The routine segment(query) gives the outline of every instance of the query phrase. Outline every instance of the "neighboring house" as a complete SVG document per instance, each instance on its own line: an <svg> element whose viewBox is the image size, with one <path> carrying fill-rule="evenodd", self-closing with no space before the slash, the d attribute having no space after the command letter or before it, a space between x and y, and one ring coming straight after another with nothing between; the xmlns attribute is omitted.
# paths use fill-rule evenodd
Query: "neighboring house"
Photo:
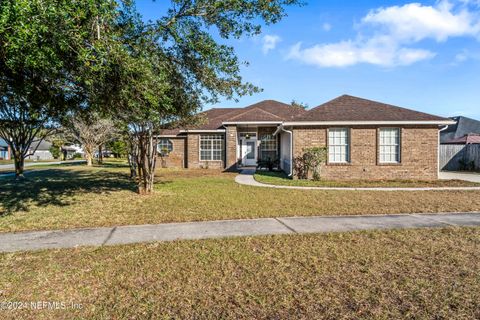
<svg viewBox="0 0 480 320"><path fill-rule="evenodd" d="M27 157L26 158L26 159L35 161L48 160L54 159L52 153L51 155L50 149L52 145L53 144L45 140L34 140L31 144L28 153L29 154L33 153L34 154Z"/></svg>
<svg viewBox="0 0 480 320"><path fill-rule="evenodd" d="M9 146L4 139L0 139L0 160L10 160L11 158L11 151Z"/></svg>
<svg viewBox="0 0 480 320"><path fill-rule="evenodd" d="M75 144L71 145L63 145L61 148L61 150L63 154L63 159L65 160L69 160L73 158L74 156L78 154L84 157L84 152L83 148L79 145Z"/></svg>
<svg viewBox="0 0 480 320"><path fill-rule="evenodd" d="M473 141L478 141L478 138L474 137L480 135L480 121L462 116L458 116L450 118L456 123L451 125L446 129L441 131L440 140L441 144L461 144L476 143L480 143L480 142L470 142ZM470 138L467 137L470 136Z"/></svg>
<svg viewBox="0 0 480 320"><path fill-rule="evenodd" d="M480 144L480 134L478 133L470 133L460 137L445 141L443 144L457 144L461 145L474 144Z"/></svg>
<svg viewBox="0 0 480 320"><path fill-rule="evenodd" d="M159 138L158 151L163 154L161 164L167 167L236 169L242 166L255 166L259 160L278 159L281 167L290 176L293 170L293 158L303 155L303 148L324 146L328 148L328 161L322 169L322 176L327 179L436 179L438 174L438 150L439 128L454 122L449 119L360 98L344 95L308 111L297 107L271 100L263 101L244 108L215 108L202 113L207 120L203 125L197 127L163 131Z"/></svg>

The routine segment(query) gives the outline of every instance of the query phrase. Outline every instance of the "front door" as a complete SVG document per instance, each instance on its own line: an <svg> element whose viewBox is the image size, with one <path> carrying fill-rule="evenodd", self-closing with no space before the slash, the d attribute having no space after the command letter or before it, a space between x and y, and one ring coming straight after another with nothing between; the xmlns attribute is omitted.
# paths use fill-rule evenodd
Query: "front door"
<svg viewBox="0 0 480 320"><path fill-rule="evenodd" d="M242 157L242 165L245 166L255 166L256 164L256 152L257 154L256 147L256 140L250 139L251 140L242 139L241 149Z"/></svg>

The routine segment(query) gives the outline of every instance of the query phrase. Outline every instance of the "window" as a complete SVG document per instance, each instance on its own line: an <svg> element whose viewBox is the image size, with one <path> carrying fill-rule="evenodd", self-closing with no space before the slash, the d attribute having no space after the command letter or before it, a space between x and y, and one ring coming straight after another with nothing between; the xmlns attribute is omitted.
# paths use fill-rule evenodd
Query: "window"
<svg viewBox="0 0 480 320"><path fill-rule="evenodd" d="M330 163L345 163L349 161L349 132L348 128L333 128L328 130L328 158Z"/></svg>
<svg viewBox="0 0 480 320"><path fill-rule="evenodd" d="M380 163L400 163L400 128L381 128L379 136L380 142L379 146L380 156Z"/></svg>
<svg viewBox="0 0 480 320"><path fill-rule="evenodd" d="M275 160L277 157L277 141L276 137L272 134L266 134L261 136L260 141L260 159L263 160Z"/></svg>
<svg viewBox="0 0 480 320"><path fill-rule="evenodd" d="M200 135L200 160L205 161L222 160L223 156L223 151L224 139L223 135Z"/></svg>
<svg viewBox="0 0 480 320"><path fill-rule="evenodd" d="M171 141L170 140L165 138L161 138L158 143L157 146L157 151L161 156L165 156L169 154L173 149L173 145Z"/></svg>

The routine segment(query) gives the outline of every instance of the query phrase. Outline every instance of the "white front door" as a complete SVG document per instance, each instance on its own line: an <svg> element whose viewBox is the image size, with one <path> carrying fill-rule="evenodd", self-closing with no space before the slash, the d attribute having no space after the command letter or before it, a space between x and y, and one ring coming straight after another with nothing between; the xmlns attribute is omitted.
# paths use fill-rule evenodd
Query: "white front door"
<svg viewBox="0 0 480 320"><path fill-rule="evenodd" d="M242 139L241 142L241 147L242 165L245 166L256 166L257 162L257 158L256 153L257 153L256 146L256 139Z"/></svg>

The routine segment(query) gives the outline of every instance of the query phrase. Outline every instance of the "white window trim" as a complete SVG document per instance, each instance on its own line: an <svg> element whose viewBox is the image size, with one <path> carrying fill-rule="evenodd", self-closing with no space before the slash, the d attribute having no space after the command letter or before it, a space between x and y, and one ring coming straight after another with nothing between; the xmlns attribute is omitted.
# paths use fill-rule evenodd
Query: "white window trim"
<svg viewBox="0 0 480 320"><path fill-rule="evenodd" d="M226 137L221 134L213 133L209 134L205 133L198 136L198 145L199 161L204 162L222 162L224 157L225 151L226 139L224 138ZM222 150L221 148L222 155L222 159L218 160L212 160L202 159L202 152L201 144L202 136L220 136L222 137L221 142L222 140ZM213 158L213 151L217 149L210 149L212 158Z"/></svg>
<svg viewBox="0 0 480 320"><path fill-rule="evenodd" d="M350 134L351 136L350 128L346 127L336 127L334 128L328 128L327 133L327 144L328 146L327 151L327 155L328 163L331 164L346 164L350 163L350 149L351 139ZM346 160L344 161L332 161L330 158L330 146L331 148L330 139L330 131L333 130L337 130L340 129L346 130L347 137L346 152ZM332 145L335 146L337 145Z"/></svg>
<svg viewBox="0 0 480 320"><path fill-rule="evenodd" d="M402 155L401 148L402 150L402 129L399 127L380 127L382 128L378 128L378 163L381 164L399 164L401 163ZM382 157L381 146L382 148L381 139L381 131L385 129L393 129L397 130L398 134L398 143L397 147L398 153L398 160L396 161L382 161ZM391 146L393 145L389 145L387 146Z"/></svg>

